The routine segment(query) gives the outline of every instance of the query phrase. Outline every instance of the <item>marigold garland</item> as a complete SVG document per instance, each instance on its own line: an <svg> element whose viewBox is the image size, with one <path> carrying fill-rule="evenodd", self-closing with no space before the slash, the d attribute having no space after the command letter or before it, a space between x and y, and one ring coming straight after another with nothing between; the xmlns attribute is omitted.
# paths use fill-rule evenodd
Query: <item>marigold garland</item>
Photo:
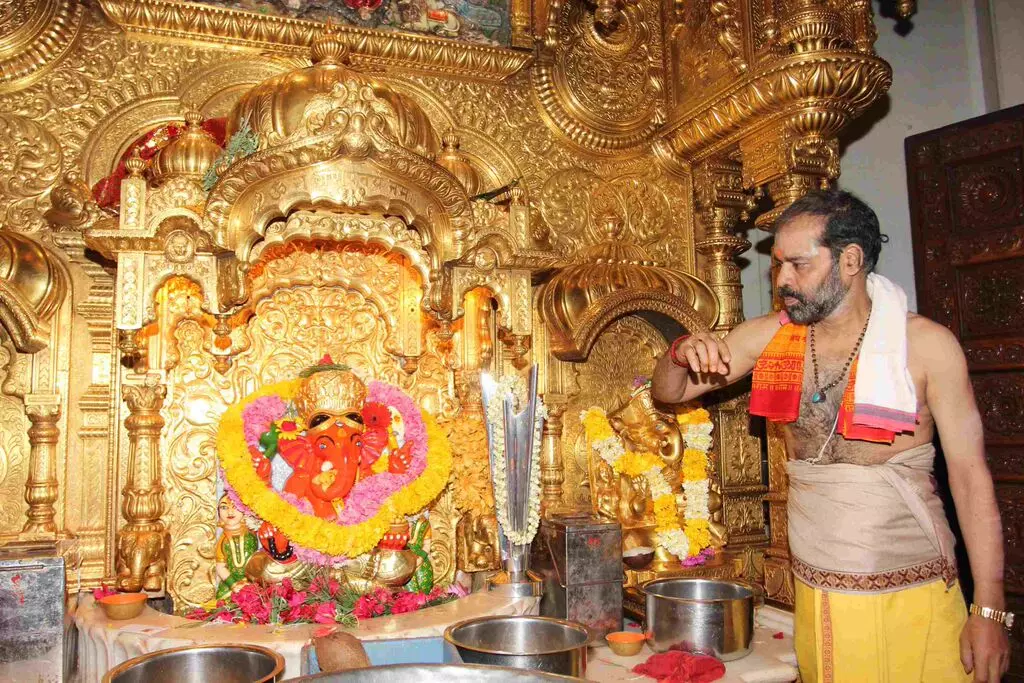
<svg viewBox="0 0 1024 683"><path fill-rule="evenodd" d="M399 517L420 511L440 493L447 481L452 467L452 454L444 432L428 412L420 410L426 431L427 443L426 467L421 475L404 488L392 494L370 518L356 524L342 525L301 511L284 499L260 478L253 464L245 437L242 413L247 405L264 397L275 396L290 402L303 380L296 379L265 386L229 408L222 416L217 438L217 451L226 480L246 506L262 519L274 525L296 545L318 550L328 555L354 557L372 550L384 535L392 522Z"/></svg>
<svg viewBox="0 0 1024 683"><path fill-rule="evenodd" d="M631 476L643 475L648 483L653 501L657 543L681 560L705 557L710 542L708 487L708 451L712 444L711 433L713 426L709 412L702 408L682 411L676 416L686 447L681 464L682 486L686 500L683 527L679 525L675 498L663 472L664 465L659 457L651 453L639 453L626 451L610 424L605 412L601 408L593 407L581 413L581 420L590 445L616 473Z"/></svg>
<svg viewBox="0 0 1024 683"><path fill-rule="evenodd" d="M678 412L677 419L686 446L682 463L683 487L686 499L684 532L690 544L691 556L695 555L710 546L711 541L709 519L710 515L709 506L708 454L713 442L711 435L713 424L707 409L697 408Z"/></svg>

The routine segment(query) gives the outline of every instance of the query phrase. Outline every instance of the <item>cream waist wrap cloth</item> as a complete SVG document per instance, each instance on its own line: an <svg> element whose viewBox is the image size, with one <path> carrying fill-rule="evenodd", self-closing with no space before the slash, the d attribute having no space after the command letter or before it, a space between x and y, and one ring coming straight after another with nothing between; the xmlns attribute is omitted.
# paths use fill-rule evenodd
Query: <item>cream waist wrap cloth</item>
<svg viewBox="0 0 1024 683"><path fill-rule="evenodd" d="M788 529L794 574L807 585L826 590L848 592L888 592L942 578L950 587L957 577L953 550L955 541L936 490L936 483L932 475L935 450L931 443L901 452L883 464L869 466L839 463L823 465L789 460Z"/></svg>

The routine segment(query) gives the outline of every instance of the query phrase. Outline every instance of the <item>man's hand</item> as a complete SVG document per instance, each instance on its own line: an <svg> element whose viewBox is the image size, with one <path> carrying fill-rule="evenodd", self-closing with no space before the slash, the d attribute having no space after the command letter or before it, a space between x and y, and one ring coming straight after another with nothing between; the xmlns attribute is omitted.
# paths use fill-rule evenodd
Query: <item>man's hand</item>
<svg viewBox="0 0 1024 683"><path fill-rule="evenodd" d="M724 339L710 332L699 332L677 343L673 359L672 348L658 360L652 379L652 392L656 400L669 404L682 403L693 399L707 392L733 383L751 372L759 355L779 328L779 314L770 314L745 321L732 330Z"/></svg>
<svg viewBox="0 0 1024 683"><path fill-rule="evenodd" d="M960 636L961 660L967 673L974 672L975 683L998 683L1009 668L1009 644L1007 634L1002 624L994 620L971 614Z"/></svg>
<svg viewBox="0 0 1024 683"><path fill-rule="evenodd" d="M691 371L709 374L728 375L732 356L728 345L725 340L712 333L699 333L691 336L676 347L675 352L677 360L686 362Z"/></svg>

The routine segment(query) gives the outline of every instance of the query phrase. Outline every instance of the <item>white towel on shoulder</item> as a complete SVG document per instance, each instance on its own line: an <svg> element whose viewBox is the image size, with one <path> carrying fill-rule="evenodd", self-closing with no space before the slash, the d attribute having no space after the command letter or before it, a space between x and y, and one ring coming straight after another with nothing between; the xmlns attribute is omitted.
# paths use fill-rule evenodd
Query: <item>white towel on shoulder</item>
<svg viewBox="0 0 1024 683"><path fill-rule="evenodd" d="M853 423L887 430L897 433L914 431L918 416L916 389L908 367L907 316L908 308L906 294L901 287L881 275L869 274L867 280L867 291L872 303L871 314L859 356L854 389L854 408Z"/></svg>

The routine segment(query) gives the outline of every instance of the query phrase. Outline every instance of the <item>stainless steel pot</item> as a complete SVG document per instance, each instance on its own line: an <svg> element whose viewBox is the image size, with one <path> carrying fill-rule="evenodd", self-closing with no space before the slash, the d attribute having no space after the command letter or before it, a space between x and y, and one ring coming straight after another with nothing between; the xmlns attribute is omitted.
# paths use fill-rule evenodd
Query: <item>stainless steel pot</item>
<svg viewBox="0 0 1024 683"><path fill-rule="evenodd" d="M267 648L249 645L206 645L202 646L188 646L151 652L127 661L110 670L104 677L104 683L179 683L183 681L216 681L220 683L268 683L278 680L284 669L285 663L282 656Z"/></svg>
<svg viewBox="0 0 1024 683"><path fill-rule="evenodd" d="M315 681L321 683L393 683L397 681L416 681L416 683L503 683L507 681L515 683L572 683L583 679L535 671L527 671L513 668L472 665L440 664L405 664L381 666L305 677L294 680L299 681Z"/></svg>
<svg viewBox="0 0 1024 683"><path fill-rule="evenodd" d="M646 611L646 632L649 646L657 653L673 648L712 655L724 661L742 658L750 652L753 632L754 592L750 586L733 581L683 578L654 580L644 584Z"/></svg>
<svg viewBox="0 0 1024 683"><path fill-rule="evenodd" d="M464 621L450 626L445 632L445 640L454 645L465 663L501 666L534 670L583 678L586 670L587 647L590 637L585 626L566 620L533 616L490 616Z"/></svg>

